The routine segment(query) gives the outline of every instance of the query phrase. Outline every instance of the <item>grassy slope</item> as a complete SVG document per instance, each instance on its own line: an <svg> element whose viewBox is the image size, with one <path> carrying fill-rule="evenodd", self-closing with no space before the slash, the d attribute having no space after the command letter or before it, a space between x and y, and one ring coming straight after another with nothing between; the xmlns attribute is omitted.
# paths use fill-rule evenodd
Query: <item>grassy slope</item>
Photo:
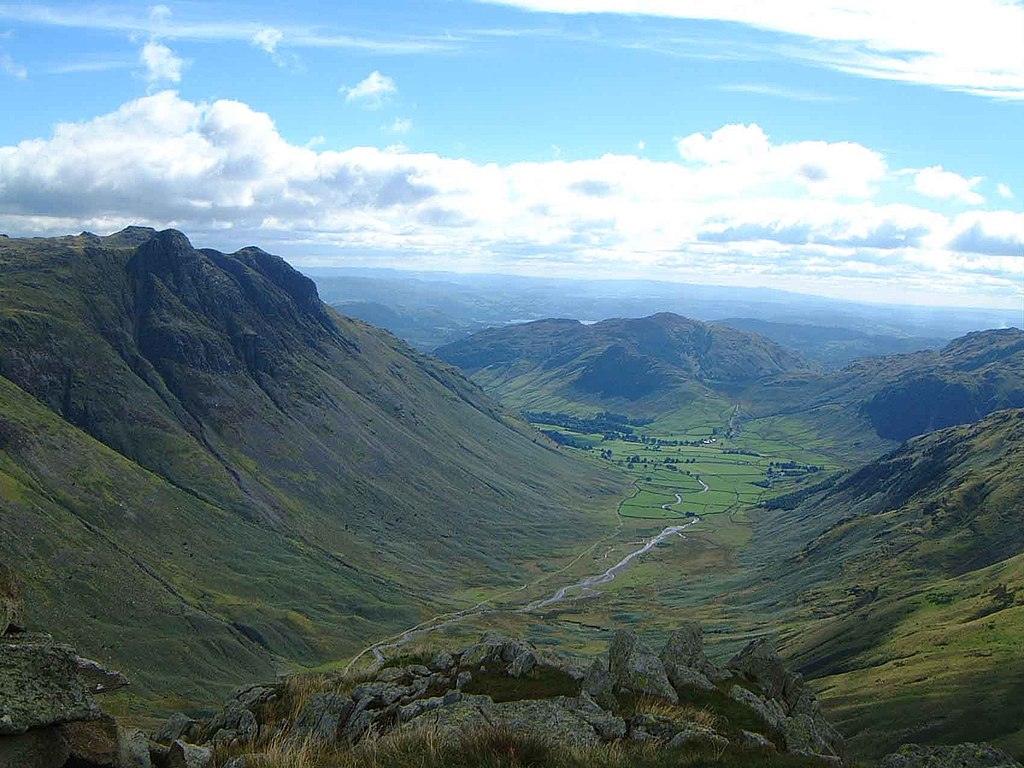
<svg viewBox="0 0 1024 768"><path fill-rule="evenodd" d="M1020 696L1024 683L1024 537L1020 526L1021 502L1024 497L1024 410L999 411L974 424L946 429L918 438L789 509L769 510L759 516L756 535L766 545L757 556L763 563L777 557L770 588L756 588L744 596L768 611L776 610L789 630L789 653L805 672L818 678L830 706L861 749L876 754L906 740L949 741L981 738L999 740L1020 753L1024 747L1019 712L1005 704Z"/></svg>
<svg viewBox="0 0 1024 768"><path fill-rule="evenodd" d="M3 547L26 575L32 619L130 672L144 697L171 690L183 698L255 677L275 660L311 664L342 655L455 602L451 596L472 581L479 592L509 584L529 559L562 554L596 527L589 510L605 506L620 482L582 467L489 401L478 388L387 334L332 314L320 305L310 284L277 259L251 249L230 256L192 249L180 234L133 231L117 236L3 241L0 252L0 375L4 376L0 416L13 436L2 450ZM153 647L188 648L177 654L152 654ZM138 590L131 609L121 604L123 593Z"/></svg>

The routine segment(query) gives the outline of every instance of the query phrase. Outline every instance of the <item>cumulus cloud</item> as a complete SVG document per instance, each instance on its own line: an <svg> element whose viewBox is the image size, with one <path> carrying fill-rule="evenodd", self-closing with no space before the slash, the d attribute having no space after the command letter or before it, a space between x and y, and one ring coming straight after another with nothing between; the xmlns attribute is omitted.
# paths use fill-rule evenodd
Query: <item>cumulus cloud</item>
<svg viewBox="0 0 1024 768"><path fill-rule="evenodd" d="M944 200L954 200L971 205L982 204L986 200L975 188L984 180L979 176L967 178L937 165L922 169L914 175L914 188L918 193L932 198Z"/></svg>
<svg viewBox="0 0 1024 768"><path fill-rule="evenodd" d="M140 52L140 61L145 69L144 75L147 81L152 84L165 83L180 83L185 62L180 58L168 47L160 42L151 40L144 45Z"/></svg>
<svg viewBox="0 0 1024 768"><path fill-rule="evenodd" d="M880 154L859 144L848 142L807 141L773 144L759 125L730 124L720 128L709 135L697 133L678 139L677 146L680 156L687 162L717 169L714 176L742 190L781 182L796 185L818 196L843 196L866 197L871 195L876 185L886 174L886 162Z"/></svg>
<svg viewBox="0 0 1024 768"><path fill-rule="evenodd" d="M997 186L997 192L1001 198L1006 199L1011 199L1015 196L1012 190L1007 184L1003 183L999 183Z"/></svg>
<svg viewBox="0 0 1024 768"><path fill-rule="evenodd" d="M384 101L397 93L397 86L393 79L375 70L360 82L352 86L342 86L339 91L345 95L345 101L352 103L357 103L367 108L374 109L380 107Z"/></svg>
<svg viewBox="0 0 1024 768"><path fill-rule="evenodd" d="M1024 100L1024 57L1020 56L1021 32L1024 27L1024 4L1002 0L898 0L858 0L791 0L769 3L758 0L732 0L723 3L704 0L482 0L532 11L566 14L613 13L735 23L787 35L786 44L777 47L779 54L862 76L923 84L1003 99Z"/></svg>
<svg viewBox="0 0 1024 768"><path fill-rule="evenodd" d="M546 274L666 276L709 282L780 285L811 290L860 291L876 298L886 285L920 285L924 295L981 290L976 276L984 273L986 290L1000 302L1017 295L1023 274L1021 214L983 210L953 216L911 205L880 204L868 193L886 172L884 158L864 146L823 142L775 143L756 126L731 126L681 139L681 161L656 161L633 155L608 155L586 160L494 164L391 148L355 147L338 151L294 144L282 137L270 116L238 101L191 102L169 91L138 99L93 120L58 125L51 136L0 148L0 230L15 234L113 230L130 223L175 226L212 245L257 243L292 256L316 254L326 263L339 252L393 260L398 252L403 264L541 271Z"/></svg>

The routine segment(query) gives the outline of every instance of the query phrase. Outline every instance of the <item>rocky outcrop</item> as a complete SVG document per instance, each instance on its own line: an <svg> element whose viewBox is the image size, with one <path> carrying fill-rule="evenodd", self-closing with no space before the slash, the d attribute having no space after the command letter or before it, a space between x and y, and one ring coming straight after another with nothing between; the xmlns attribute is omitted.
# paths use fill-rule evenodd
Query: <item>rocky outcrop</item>
<svg viewBox="0 0 1024 768"><path fill-rule="evenodd" d="M60 768L66 764L88 768L120 768L121 734L115 721L103 713L91 696L127 685L127 680L120 673L108 671L96 662L79 657L71 647L57 642L47 634L18 632L0 637L0 765L22 768ZM128 768L150 768L145 763Z"/></svg>
<svg viewBox="0 0 1024 768"><path fill-rule="evenodd" d="M1005 752L987 744L963 743L965 744L929 746L913 744L903 745L898 751L883 758L879 764L879 768L1022 768L1021 764Z"/></svg>
<svg viewBox="0 0 1024 768"><path fill-rule="evenodd" d="M586 748L606 743L648 743L662 749L718 753L727 748L747 752L789 751L815 757L824 764L840 762L841 740L820 713L816 700L799 677L787 671L768 644L754 643L734 658L727 669L719 669L705 656L700 626L690 623L676 629L658 654L633 631L616 632L607 653L587 664L580 659L543 650L525 641L490 632L460 652L440 651L421 664L385 665L365 680L327 679L310 689L310 683L259 685L237 690L215 716L200 724L178 715L161 728L160 735L171 739L190 734L205 747L243 752L267 743L339 745L358 743L368 735L428 730L440 740L454 740L484 727L522 733L569 748ZM737 702L751 710L741 728L711 710L734 711Z"/></svg>

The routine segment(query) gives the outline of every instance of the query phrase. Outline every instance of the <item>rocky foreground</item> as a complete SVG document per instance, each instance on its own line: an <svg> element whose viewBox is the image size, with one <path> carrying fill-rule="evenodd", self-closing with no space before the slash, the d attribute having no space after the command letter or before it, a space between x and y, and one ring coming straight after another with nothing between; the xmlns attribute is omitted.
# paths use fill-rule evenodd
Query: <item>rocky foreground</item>
<svg viewBox="0 0 1024 768"><path fill-rule="evenodd" d="M122 676L105 670L45 635L26 633L16 624L17 612L6 610L0 648L0 768L259 768L275 766L465 766L639 766L685 765L838 766L850 763L842 737L824 716L815 696L799 675L786 669L768 640L755 640L720 668L704 654L701 627L692 623L680 627L657 654L632 631L615 632L607 653L590 661L544 650L524 641L491 633L462 651L399 657L363 675L302 676L240 688L213 717L199 720L176 713L154 734L123 726L104 714L92 697L126 684ZM882 761L883 768L1022 768L1010 756L987 745L967 745L944 747L907 746Z"/></svg>

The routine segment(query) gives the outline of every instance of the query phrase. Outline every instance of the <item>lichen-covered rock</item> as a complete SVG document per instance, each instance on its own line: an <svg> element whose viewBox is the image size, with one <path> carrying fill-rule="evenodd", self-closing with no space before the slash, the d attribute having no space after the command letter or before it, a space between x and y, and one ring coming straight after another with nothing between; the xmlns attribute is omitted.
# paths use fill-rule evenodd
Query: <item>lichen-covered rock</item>
<svg viewBox="0 0 1024 768"><path fill-rule="evenodd" d="M707 676L697 669L675 664L665 663L666 670L670 683L677 692L681 694L688 689L695 689L700 691L709 692L715 690L716 686Z"/></svg>
<svg viewBox="0 0 1024 768"><path fill-rule="evenodd" d="M189 716L181 712L174 712L154 734L155 741L167 744L179 739L189 740L194 737L200 725Z"/></svg>
<svg viewBox="0 0 1024 768"><path fill-rule="evenodd" d="M144 732L136 728L120 728L118 738L118 768L152 768L152 763L148 738Z"/></svg>
<svg viewBox="0 0 1024 768"><path fill-rule="evenodd" d="M835 728L822 718L817 718L804 714L800 714L786 719L783 731L787 750L796 754L819 755L841 757L844 750L842 737Z"/></svg>
<svg viewBox="0 0 1024 768"><path fill-rule="evenodd" d="M727 667L758 685L766 698L785 701L788 673L779 656L772 641L762 637L749 643L727 663Z"/></svg>
<svg viewBox="0 0 1024 768"><path fill-rule="evenodd" d="M329 692L311 695L296 719L295 726L296 733L302 738L308 738L314 741L327 744L336 742L340 735L340 730L345 724L355 708L355 704L351 697L341 694Z"/></svg>
<svg viewBox="0 0 1024 768"><path fill-rule="evenodd" d="M638 695L647 695L664 699L672 703L678 702L678 695L668 679L663 662L654 653L641 642L635 633L623 630L616 633L609 648L609 671L618 689Z"/></svg>
<svg viewBox="0 0 1024 768"><path fill-rule="evenodd" d="M774 730L781 732L785 731L787 716L780 703L773 700L766 699L739 685L733 685L729 692L730 698L747 706L754 710L763 721Z"/></svg>
<svg viewBox="0 0 1024 768"><path fill-rule="evenodd" d="M436 672L446 673L452 670L455 666L455 660L452 654L445 651L441 651L433 656L428 666L431 671Z"/></svg>
<svg viewBox="0 0 1024 768"><path fill-rule="evenodd" d="M598 704L606 709L613 709L617 704L614 693L615 681L608 669L607 659L594 659L584 678L583 685L583 691L587 694Z"/></svg>
<svg viewBox="0 0 1024 768"><path fill-rule="evenodd" d="M548 699L515 701L496 703L488 696L462 696L459 701L430 710L403 726L407 729L430 729L441 739L456 739L465 732L481 726L492 726L506 728L514 732L527 733L570 748L593 746L601 740L596 730L578 709L580 703L564 697Z"/></svg>
<svg viewBox="0 0 1024 768"><path fill-rule="evenodd" d="M879 768L1022 768L1021 764L1006 753L988 744L965 743L956 745L929 746L913 744L902 745L898 751L887 756L879 763Z"/></svg>
<svg viewBox="0 0 1024 768"><path fill-rule="evenodd" d="M258 716L263 706L278 696L278 691L275 686L253 685L240 688L233 692L220 712L216 715L201 729L198 740L204 743L210 743L218 747L235 747L251 743L260 734L260 721Z"/></svg>
<svg viewBox="0 0 1024 768"><path fill-rule="evenodd" d="M101 713L78 676L75 653L71 647L56 643L47 635L17 634L0 638L0 735L11 735L46 726L84 720L99 719Z"/></svg>
<svg viewBox="0 0 1024 768"><path fill-rule="evenodd" d="M166 759L165 768L210 768L213 764L213 752L207 747L189 744L180 740L176 740L172 743Z"/></svg>
<svg viewBox="0 0 1024 768"><path fill-rule="evenodd" d="M717 679L720 672L706 656L703 645L703 632L699 622L689 621L680 625L669 637L661 653L661 657L671 680L674 669L692 670L697 673L704 679L710 681Z"/></svg>
<svg viewBox="0 0 1024 768"><path fill-rule="evenodd" d="M508 670L510 676L517 678L523 677L533 670L537 663L537 657L530 649L524 649L516 656L510 664Z"/></svg>

